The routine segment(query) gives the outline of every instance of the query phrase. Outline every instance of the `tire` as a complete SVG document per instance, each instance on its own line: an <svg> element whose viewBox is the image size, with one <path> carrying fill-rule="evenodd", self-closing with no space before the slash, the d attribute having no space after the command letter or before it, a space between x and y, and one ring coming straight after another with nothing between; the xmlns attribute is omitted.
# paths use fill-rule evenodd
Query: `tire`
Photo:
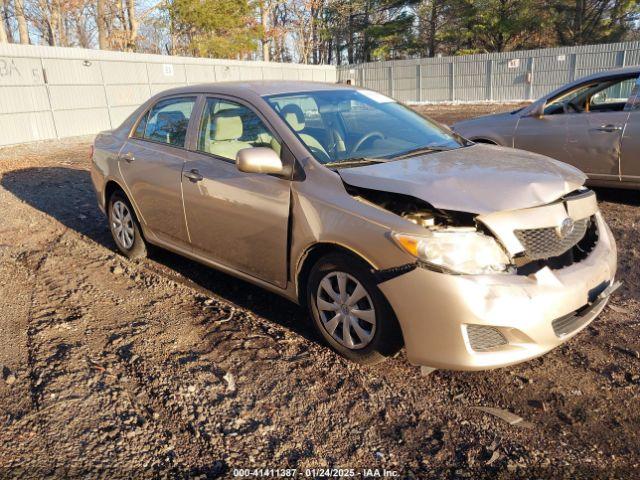
<svg viewBox="0 0 640 480"><path fill-rule="evenodd" d="M113 238L119 251L124 255L130 259L138 259L147 257L147 246L143 236L141 228L132 206L125 194L121 190L117 190L109 197L108 208L108 218L110 230ZM123 228L118 229L119 225Z"/></svg>
<svg viewBox="0 0 640 480"><path fill-rule="evenodd" d="M311 268L307 284L306 301L315 328L329 346L344 357L360 364L374 364L382 361L398 352L403 346L401 331L396 318L387 300L377 286L377 282L368 265L357 258L349 255L337 253L324 256ZM345 318L349 319L349 324L345 328Z"/></svg>

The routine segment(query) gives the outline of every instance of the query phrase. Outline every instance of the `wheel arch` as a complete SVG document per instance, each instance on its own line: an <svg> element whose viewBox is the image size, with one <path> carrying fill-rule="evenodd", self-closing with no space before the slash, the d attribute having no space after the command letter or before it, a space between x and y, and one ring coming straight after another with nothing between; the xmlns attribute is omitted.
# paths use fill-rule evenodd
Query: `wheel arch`
<svg viewBox="0 0 640 480"><path fill-rule="evenodd" d="M133 200L133 199L126 189L117 180L109 179L105 185L104 192L104 198L105 212L108 217L109 199L114 192L119 191L125 196L131 205L134 213L140 225L142 237L148 242L149 234L146 228L146 224L139 210L137 205Z"/></svg>
<svg viewBox="0 0 640 480"><path fill-rule="evenodd" d="M375 271L374 265L362 255L350 248L338 243L330 242L317 242L307 247L301 255L297 263L295 272L296 286L296 293L299 304L303 306L307 303L305 294L309 275L311 269L319 259L326 255L334 253L341 253L351 257L362 262Z"/></svg>
<svg viewBox="0 0 640 480"><path fill-rule="evenodd" d="M108 208L108 203L111 196L115 191L120 190L129 198L124 188L116 181L112 179L109 179L106 184L104 190L104 196L103 200L105 207L105 209Z"/></svg>
<svg viewBox="0 0 640 480"><path fill-rule="evenodd" d="M473 138L470 138L470 140L476 143L481 143L495 145L500 145L498 142L492 139L485 137L477 137Z"/></svg>

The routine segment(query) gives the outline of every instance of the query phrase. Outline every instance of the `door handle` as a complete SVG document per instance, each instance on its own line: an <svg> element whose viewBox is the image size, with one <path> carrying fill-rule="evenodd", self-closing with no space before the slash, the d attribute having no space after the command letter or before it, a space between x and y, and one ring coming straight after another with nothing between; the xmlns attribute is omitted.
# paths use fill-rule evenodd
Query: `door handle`
<svg viewBox="0 0 640 480"><path fill-rule="evenodd" d="M128 163L132 163L135 159L135 157L131 152L127 152L127 153L120 155L120 157L119 158L128 162Z"/></svg>
<svg viewBox="0 0 640 480"><path fill-rule="evenodd" d="M597 131L608 132L613 132L622 131L623 127L619 125L609 124L605 125L601 125L600 127L593 129Z"/></svg>
<svg viewBox="0 0 640 480"><path fill-rule="evenodd" d="M196 182L203 180L204 177L199 173L197 169L192 169L183 173L183 176L187 178L191 181L195 183Z"/></svg>

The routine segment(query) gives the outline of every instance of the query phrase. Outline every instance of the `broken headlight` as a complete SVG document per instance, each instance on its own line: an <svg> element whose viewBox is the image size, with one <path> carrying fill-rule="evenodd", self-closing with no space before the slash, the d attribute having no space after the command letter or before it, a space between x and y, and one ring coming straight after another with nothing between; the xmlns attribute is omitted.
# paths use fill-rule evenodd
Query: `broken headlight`
<svg viewBox="0 0 640 480"><path fill-rule="evenodd" d="M437 231L429 231L422 236L394 233L393 238L401 248L421 261L440 270L462 274L481 274L508 273L510 265L509 258L495 239L478 231L474 228L450 228Z"/></svg>

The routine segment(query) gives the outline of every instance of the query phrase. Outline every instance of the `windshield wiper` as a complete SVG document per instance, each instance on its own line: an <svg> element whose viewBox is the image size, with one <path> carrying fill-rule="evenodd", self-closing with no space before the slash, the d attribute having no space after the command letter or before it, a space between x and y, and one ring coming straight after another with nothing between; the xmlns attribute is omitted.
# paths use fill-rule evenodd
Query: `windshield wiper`
<svg viewBox="0 0 640 480"><path fill-rule="evenodd" d="M447 147L427 146L423 146L405 151L398 154L394 154L391 158L395 159L393 160L401 159L417 155L424 153L431 153L447 151L454 149Z"/></svg>
<svg viewBox="0 0 640 480"><path fill-rule="evenodd" d="M384 163L386 160L376 158L364 157L360 157L358 158L351 158L343 160L339 160L330 162L323 164L327 167L341 167L360 166L372 164L377 163Z"/></svg>

